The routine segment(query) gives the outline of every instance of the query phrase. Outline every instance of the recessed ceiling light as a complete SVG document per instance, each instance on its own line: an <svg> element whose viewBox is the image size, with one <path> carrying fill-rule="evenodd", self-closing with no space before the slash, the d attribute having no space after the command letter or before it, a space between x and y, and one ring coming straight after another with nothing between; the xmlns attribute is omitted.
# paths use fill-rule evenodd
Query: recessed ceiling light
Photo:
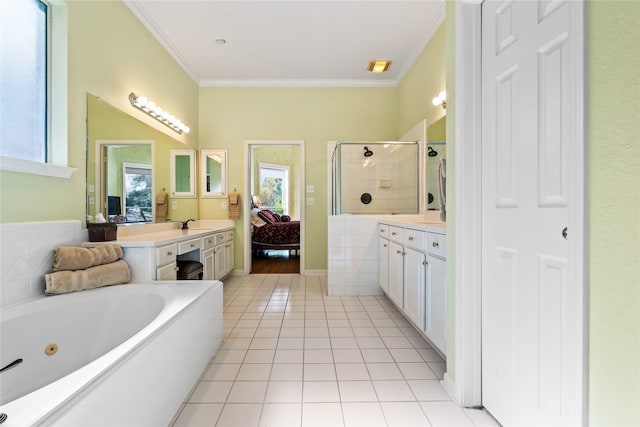
<svg viewBox="0 0 640 427"><path fill-rule="evenodd" d="M226 40L224 39L216 39L215 42L216 44L221 45L222 45L226 44Z"/></svg>
<svg viewBox="0 0 640 427"><path fill-rule="evenodd" d="M373 73L380 73L384 72L388 70L392 62L393 61L387 60L371 60L368 65L367 70Z"/></svg>

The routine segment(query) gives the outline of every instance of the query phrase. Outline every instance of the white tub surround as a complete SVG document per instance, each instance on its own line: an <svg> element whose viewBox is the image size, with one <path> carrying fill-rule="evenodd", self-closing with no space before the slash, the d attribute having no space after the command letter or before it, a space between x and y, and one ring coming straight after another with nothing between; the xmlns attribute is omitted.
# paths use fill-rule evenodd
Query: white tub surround
<svg viewBox="0 0 640 427"><path fill-rule="evenodd" d="M53 260L53 250L60 246L79 246L82 242L87 240L87 231L83 230L79 220L64 221L12 223L0 223L0 303L2 307L44 295L45 285L45 273L51 272Z"/></svg>
<svg viewBox="0 0 640 427"><path fill-rule="evenodd" d="M217 281L183 281L148 284L127 284L45 298L14 305L3 310L1 361L2 367L14 360L23 359L22 363L2 373L4 388L12 393L5 398L14 400L2 404L2 411L9 416L3 427L35 425L85 426L90 425L145 426L168 425L222 341L222 284ZM49 356L42 350L50 347L57 344L57 351ZM13 384L17 390L5 384Z"/></svg>
<svg viewBox="0 0 640 427"><path fill-rule="evenodd" d="M107 243L114 243L122 246L124 253L124 260L128 263L131 270L131 280L135 282L146 282L152 280L176 280L177 259L194 260L201 262L204 266L204 280L222 279L233 270L234 260L234 220L201 220L189 223L189 230L181 230L181 223L157 224L132 227L123 227L118 229L118 239L110 242L87 242L83 245L89 247Z"/></svg>

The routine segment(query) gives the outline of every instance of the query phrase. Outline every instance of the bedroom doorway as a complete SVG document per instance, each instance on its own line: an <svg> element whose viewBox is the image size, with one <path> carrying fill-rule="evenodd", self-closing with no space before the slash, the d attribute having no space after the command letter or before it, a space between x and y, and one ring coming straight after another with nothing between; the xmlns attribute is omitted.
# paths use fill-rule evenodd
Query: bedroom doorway
<svg viewBox="0 0 640 427"><path fill-rule="evenodd" d="M304 246L304 141L278 140L245 140L245 183L246 205L244 210L244 274L304 274L303 250Z"/></svg>

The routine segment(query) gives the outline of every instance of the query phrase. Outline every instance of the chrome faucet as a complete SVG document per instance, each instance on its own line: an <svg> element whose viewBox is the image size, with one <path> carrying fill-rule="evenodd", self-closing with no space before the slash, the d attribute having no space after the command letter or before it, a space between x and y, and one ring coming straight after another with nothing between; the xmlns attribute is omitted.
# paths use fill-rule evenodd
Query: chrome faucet
<svg viewBox="0 0 640 427"><path fill-rule="evenodd" d="M188 224L191 221L196 221L193 219L188 219L184 221L182 221L182 230L187 230L189 229Z"/></svg>

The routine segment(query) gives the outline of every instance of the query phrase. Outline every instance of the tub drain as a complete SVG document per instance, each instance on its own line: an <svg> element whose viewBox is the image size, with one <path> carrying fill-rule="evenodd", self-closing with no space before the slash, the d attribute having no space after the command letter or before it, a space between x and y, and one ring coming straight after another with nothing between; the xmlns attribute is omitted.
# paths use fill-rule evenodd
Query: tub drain
<svg viewBox="0 0 640 427"><path fill-rule="evenodd" d="M46 346L44 351L46 355L50 356L54 355L58 351L58 347L57 344L53 343L52 343Z"/></svg>

